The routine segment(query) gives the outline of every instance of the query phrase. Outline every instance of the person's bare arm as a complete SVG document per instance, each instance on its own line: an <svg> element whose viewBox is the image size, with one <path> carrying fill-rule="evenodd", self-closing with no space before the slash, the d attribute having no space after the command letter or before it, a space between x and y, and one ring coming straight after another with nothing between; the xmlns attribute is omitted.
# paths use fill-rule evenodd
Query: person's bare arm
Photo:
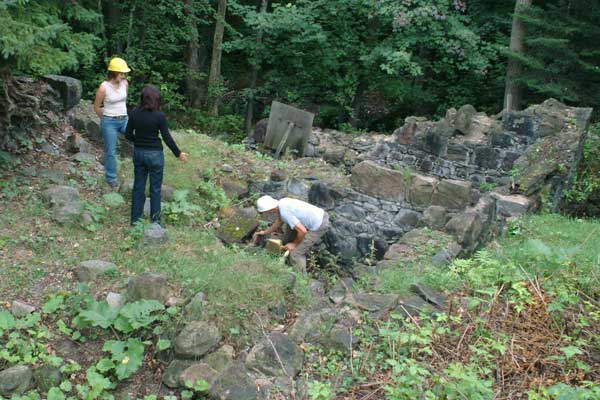
<svg viewBox="0 0 600 400"><path fill-rule="evenodd" d="M106 90L103 85L100 85L100 86L97 91L94 102L94 110L97 115L101 118L102 116L102 106L104 98L106 94Z"/></svg>
<svg viewBox="0 0 600 400"><path fill-rule="evenodd" d="M276 231L282 226L283 222L279 216L274 223L266 229L261 231L255 232L253 236L253 241L256 245L259 236L263 236L267 235Z"/></svg>
<svg viewBox="0 0 600 400"><path fill-rule="evenodd" d="M305 236L308 231L305 226L301 223L299 223L293 228L296 232L296 236L294 240L292 242L288 243L284 246L285 249L290 251L297 247L304 239Z"/></svg>

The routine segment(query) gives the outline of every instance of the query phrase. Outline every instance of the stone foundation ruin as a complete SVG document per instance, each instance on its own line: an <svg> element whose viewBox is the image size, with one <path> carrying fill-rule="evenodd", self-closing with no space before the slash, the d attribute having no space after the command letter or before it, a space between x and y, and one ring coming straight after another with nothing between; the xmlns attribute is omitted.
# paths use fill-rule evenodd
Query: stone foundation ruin
<svg viewBox="0 0 600 400"><path fill-rule="evenodd" d="M560 209L563 192L577 168L592 109L570 107L550 98L542 104L529 107L525 110L490 117L468 105L456 110L452 109L438 122L416 117L406 117L405 124L390 135L352 135L339 132L314 130L307 153L315 157L321 157L330 164L344 167L350 174L349 185L335 181L317 180L311 177L283 179L275 177L268 181L255 183L253 190L279 197L289 196L303 199L327 209L332 217L332 228L326 239L327 249L347 265L374 252L377 258L391 262L398 249L394 244L410 232L426 227L440 237L449 234L455 240L434 257L436 262L447 262L458 254L470 252L502 230L506 219L537 209L542 205L552 210Z"/></svg>

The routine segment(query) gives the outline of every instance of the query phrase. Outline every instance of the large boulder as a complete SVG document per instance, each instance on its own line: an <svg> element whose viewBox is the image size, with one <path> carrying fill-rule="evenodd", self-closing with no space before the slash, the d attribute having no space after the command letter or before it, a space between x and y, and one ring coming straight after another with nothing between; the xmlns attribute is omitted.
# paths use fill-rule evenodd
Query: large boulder
<svg viewBox="0 0 600 400"><path fill-rule="evenodd" d="M548 200L552 208L556 209L560 206L563 199L562 193L570 182L573 175L576 171L582 153L583 143L586 137L592 109L569 107L553 99L549 99L540 105L534 105L521 112L508 113L505 117L505 129L514 131L518 134L537 139L514 164L516 175L514 179L514 188L527 196L544 191L543 188L547 188Z"/></svg>
<svg viewBox="0 0 600 400"><path fill-rule="evenodd" d="M196 362L192 360L186 360L174 359L168 366L163 375L162 379L162 383L171 388L176 388L179 386L180 378L181 373L191 366L195 364Z"/></svg>
<svg viewBox="0 0 600 400"><path fill-rule="evenodd" d="M131 278L128 283L126 296L128 301L149 300L156 300L164 304L167 300L169 296L169 292L166 275L152 272L145 272Z"/></svg>
<svg viewBox="0 0 600 400"><path fill-rule="evenodd" d="M454 216L445 226L446 231L454 235L458 243L466 248L473 249L477 244L484 227L479 214L473 211L468 211Z"/></svg>
<svg viewBox="0 0 600 400"><path fill-rule="evenodd" d="M52 217L55 221L61 224L66 224L78 222L83 211L83 205L81 202L78 190L72 187L66 186L53 186L46 190L42 194L42 198L51 205Z"/></svg>
<svg viewBox="0 0 600 400"><path fill-rule="evenodd" d="M181 358L191 358L196 359L202 357L216 346L221 341L221 333L215 325L204 321L193 321L188 323L175 339L174 346L174 350L176 355Z"/></svg>
<svg viewBox="0 0 600 400"><path fill-rule="evenodd" d="M431 204L444 207L448 209L461 210L467 207L471 201L471 194L472 186L471 182L458 180L444 179L437 184L434 191Z"/></svg>
<svg viewBox="0 0 600 400"><path fill-rule="evenodd" d="M507 218L520 216L526 213L531 210L533 206L533 202L528 197L521 195L503 195L499 193L492 193L491 195L496 201L496 209L498 214L502 216Z"/></svg>
<svg viewBox="0 0 600 400"><path fill-rule="evenodd" d="M246 359L246 367L251 370L257 370L269 376L284 376L293 377L297 375L302 367L304 358L303 350L287 336L281 333L272 333L267 337L252 348Z"/></svg>
<svg viewBox="0 0 600 400"><path fill-rule="evenodd" d="M45 75L44 80L54 89L59 92L63 107L64 110L69 110L78 104L82 95L82 83L77 79L70 77L58 75Z"/></svg>
<svg viewBox="0 0 600 400"><path fill-rule="evenodd" d="M394 170L379 165L371 161L363 161L355 166L352 170L351 182L354 189L360 192L370 196L381 198L392 201L403 201L405 196L407 177L407 172Z"/></svg>
<svg viewBox="0 0 600 400"><path fill-rule="evenodd" d="M222 400L254 400L259 399L256 385L254 381L250 376L249 373L242 363L233 363L228 369L221 373L210 388L210 393L212 398Z"/></svg>
<svg viewBox="0 0 600 400"><path fill-rule="evenodd" d="M80 101L78 105L74 109L72 124L78 130L86 135L91 140L97 144L103 144L103 137L100 128L100 119L93 110L93 104L89 101Z"/></svg>
<svg viewBox="0 0 600 400"><path fill-rule="evenodd" d="M22 395L29 387L32 380L32 371L28 366L22 365L19 365L0 371L0 396L5 396L9 398L14 395Z"/></svg>
<svg viewBox="0 0 600 400"><path fill-rule="evenodd" d="M233 244L238 243L251 236L253 232L257 229L259 224L258 213L255 208L251 207L240 209L235 209L230 217L221 222L221 225L216 235L224 242L228 244Z"/></svg>
<svg viewBox="0 0 600 400"><path fill-rule="evenodd" d="M40 391L45 392L49 390L53 387L57 387L61 384L62 380L62 375L59 368L49 365L45 365L36 369L33 373L33 378L36 386Z"/></svg>
<svg viewBox="0 0 600 400"><path fill-rule="evenodd" d="M417 174L411 175L411 182L408 197L409 201L413 206L420 207L427 207L431 205L434 191L438 181L436 178Z"/></svg>

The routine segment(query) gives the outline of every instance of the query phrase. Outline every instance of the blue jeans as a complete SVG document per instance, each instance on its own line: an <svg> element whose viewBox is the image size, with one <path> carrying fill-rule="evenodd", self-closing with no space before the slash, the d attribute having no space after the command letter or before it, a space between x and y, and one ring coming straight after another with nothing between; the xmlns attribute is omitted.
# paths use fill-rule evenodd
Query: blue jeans
<svg viewBox="0 0 600 400"><path fill-rule="evenodd" d="M127 126L128 118L119 119L103 116L101 120L101 130L104 141L104 159L105 175L107 183L117 183L117 166L116 151L119 134L124 135Z"/></svg>
<svg viewBox="0 0 600 400"><path fill-rule="evenodd" d="M131 224L134 224L142 219L144 210L146 181L149 175L150 181L150 215L153 222L161 224L161 190L163 177L164 161L164 155L162 150L148 150L135 147L133 158L134 168L134 183L132 195Z"/></svg>

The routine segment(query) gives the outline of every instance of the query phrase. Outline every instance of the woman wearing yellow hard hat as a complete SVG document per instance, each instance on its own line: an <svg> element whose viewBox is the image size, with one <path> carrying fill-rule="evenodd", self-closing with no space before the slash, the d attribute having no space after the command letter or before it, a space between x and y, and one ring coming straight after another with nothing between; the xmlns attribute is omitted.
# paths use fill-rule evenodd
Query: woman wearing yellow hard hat
<svg viewBox="0 0 600 400"><path fill-rule="evenodd" d="M119 134L124 134L128 120L128 115L126 103L128 90L128 82L126 79L126 75L130 70L125 60L115 57L110 60L108 67L108 71L106 79L101 83L97 91L94 103L94 110L101 119L101 129L104 141L104 161L106 182L112 188L119 188L117 173L116 150Z"/></svg>

